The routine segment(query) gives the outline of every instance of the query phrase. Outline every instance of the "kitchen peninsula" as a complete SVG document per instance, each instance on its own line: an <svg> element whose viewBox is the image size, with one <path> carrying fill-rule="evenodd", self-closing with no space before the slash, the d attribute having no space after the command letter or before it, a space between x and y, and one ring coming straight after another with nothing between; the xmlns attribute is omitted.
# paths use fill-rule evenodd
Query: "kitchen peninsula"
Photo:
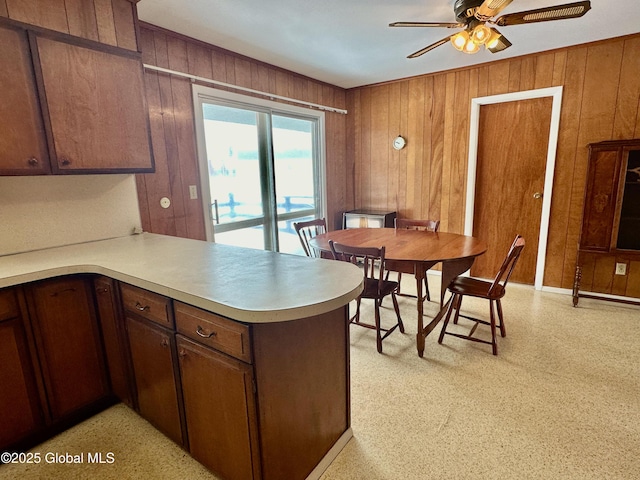
<svg viewBox="0 0 640 480"><path fill-rule="evenodd" d="M279 254L147 233L10 255L0 256L0 326L16 322L17 342L26 351L14 358L25 360L34 379L26 405L36 403L33 426L39 433L78 414L56 395L56 362L48 362L49 335L64 336L54 322L64 322L67 312L53 314L41 304L46 300L59 308L67 291L76 291L88 284L90 315L100 329L94 344L105 352L96 354L96 365L103 365L103 381L96 380L101 396L118 396L222 478L317 478L350 438L348 305L362 290L362 274L358 268L346 263ZM153 409L154 390L168 385L175 404L173 423L166 421L168 406L164 403ZM64 347L71 351L88 342L75 342L73 335ZM165 370L157 383L153 382L165 353ZM117 385L131 386L130 394L117 395ZM131 378L123 380L115 374L117 369ZM127 358L117 363L118 353ZM1 405L10 401L0 397Z"/></svg>

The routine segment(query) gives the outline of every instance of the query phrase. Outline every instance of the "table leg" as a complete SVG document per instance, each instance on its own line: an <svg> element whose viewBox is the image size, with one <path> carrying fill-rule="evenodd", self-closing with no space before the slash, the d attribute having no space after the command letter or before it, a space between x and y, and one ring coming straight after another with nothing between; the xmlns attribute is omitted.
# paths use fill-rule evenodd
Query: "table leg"
<svg viewBox="0 0 640 480"><path fill-rule="evenodd" d="M424 309L423 302L423 282L426 274L424 269L416 265L415 272L417 296L417 313L418 319L416 341L419 358L423 356L425 345L425 336L422 336L421 332L423 331L423 313Z"/></svg>
<svg viewBox="0 0 640 480"><path fill-rule="evenodd" d="M418 322L417 345L418 353L419 357L423 357L426 336L431 332L442 318L446 310L444 303L444 299L447 288L452 281L459 275L470 269L474 261L474 257L460 259L450 260L442 262L442 274L441 283L440 304L441 308L437 315L423 328L422 310L421 301L418 302ZM418 286L418 294L421 295L421 290ZM418 274L418 270L416 270L416 277Z"/></svg>

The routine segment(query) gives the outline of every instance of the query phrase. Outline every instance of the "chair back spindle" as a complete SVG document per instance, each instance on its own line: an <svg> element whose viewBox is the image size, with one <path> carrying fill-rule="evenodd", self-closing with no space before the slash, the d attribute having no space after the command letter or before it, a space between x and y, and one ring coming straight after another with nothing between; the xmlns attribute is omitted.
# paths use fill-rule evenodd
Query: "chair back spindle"
<svg viewBox="0 0 640 480"><path fill-rule="evenodd" d="M326 224L326 220L323 218L294 223L294 227L298 236L306 256L311 257L318 257L319 253L309 245L309 240L319 234L323 234L327 232Z"/></svg>
<svg viewBox="0 0 640 480"><path fill-rule="evenodd" d="M514 269L518 259L525 245L525 241L523 237L519 235L517 235L513 242L505 259L504 260L489 289L489 294L495 293L497 288L499 287L503 289L505 288Z"/></svg>
<svg viewBox="0 0 640 480"><path fill-rule="evenodd" d="M395 218L395 229L402 229L423 230L433 232L437 232L440 224L440 220L423 220L403 219Z"/></svg>

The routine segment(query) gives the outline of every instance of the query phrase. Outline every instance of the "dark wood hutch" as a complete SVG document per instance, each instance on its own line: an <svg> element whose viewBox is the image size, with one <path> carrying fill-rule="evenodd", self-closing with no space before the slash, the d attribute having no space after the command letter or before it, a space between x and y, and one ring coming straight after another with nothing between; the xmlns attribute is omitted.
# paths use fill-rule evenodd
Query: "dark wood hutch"
<svg viewBox="0 0 640 480"><path fill-rule="evenodd" d="M573 303L576 307L580 297L605 299L640 305L640 139L601 142L589 144L589 158L581 232L578 248L573 296Z"/></svg>

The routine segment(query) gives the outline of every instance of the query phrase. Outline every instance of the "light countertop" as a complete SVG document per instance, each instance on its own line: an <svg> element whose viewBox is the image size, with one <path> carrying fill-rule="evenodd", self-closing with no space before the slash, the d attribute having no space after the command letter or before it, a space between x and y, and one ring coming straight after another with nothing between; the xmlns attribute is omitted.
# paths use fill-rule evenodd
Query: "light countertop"
<svg viewBox="0 0 640 480"><path fill-rule="evenodd" d="M67 274L84 273L102 274L242 322L255 323L286 321L322 314L341 307L357 297L362 290L363 274L357 267L348 263L235 247L195 240L147 233L10 255L0 256L0 288Z"/></svg>

